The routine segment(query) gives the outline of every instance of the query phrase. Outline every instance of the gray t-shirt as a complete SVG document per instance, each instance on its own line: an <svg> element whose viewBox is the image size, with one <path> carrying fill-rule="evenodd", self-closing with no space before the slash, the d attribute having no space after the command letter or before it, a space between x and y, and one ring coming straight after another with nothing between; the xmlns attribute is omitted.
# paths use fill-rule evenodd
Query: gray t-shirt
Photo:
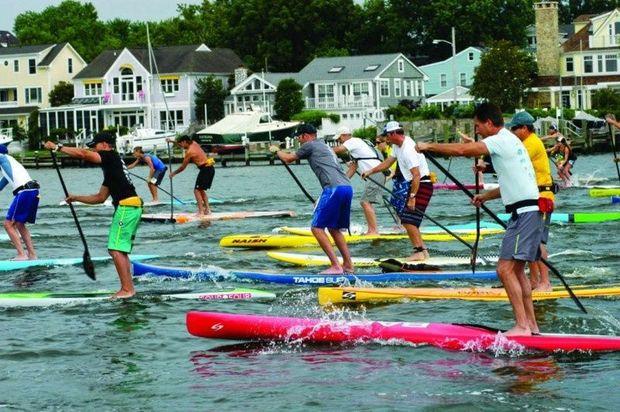
<svg viewBox="0 0 620 412"><path fill-rule="evenodd" d="M303 144L298 150L296 154L299 159L308 159L311 168L317 177L320 183L323 188L331 186L339 186L343 185L350 186L350 181L342 170L335 154L327 145L324 141L313 140Z"/></svg>

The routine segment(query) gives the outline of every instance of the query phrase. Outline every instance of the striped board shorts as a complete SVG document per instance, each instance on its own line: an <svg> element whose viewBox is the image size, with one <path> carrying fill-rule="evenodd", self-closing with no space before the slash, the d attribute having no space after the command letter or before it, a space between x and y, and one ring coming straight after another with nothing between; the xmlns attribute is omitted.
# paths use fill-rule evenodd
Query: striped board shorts
<svg viewBox="0 0 620 412"><path fill-rule="evenodd" d="M415 206L416 210L414 211L406 207L407 200L409 195L411 182L403 179L394 180L393 187L393 194L390 200L390 202L397 212L402 224L410 224L419 227L421 224L423 217L422 213L424 213L429 203L433 193L433 184L428 181L421 182L415 197L416 201Z"/></svg>

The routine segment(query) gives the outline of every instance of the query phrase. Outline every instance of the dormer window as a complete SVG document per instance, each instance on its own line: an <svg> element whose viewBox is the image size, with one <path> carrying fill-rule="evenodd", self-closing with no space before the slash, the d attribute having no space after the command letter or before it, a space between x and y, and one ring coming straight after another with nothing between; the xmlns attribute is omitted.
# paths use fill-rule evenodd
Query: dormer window
<svg viewBox="0 0 620 412"><path fill-rule="evenodd" d="M365 72L369 72L377 70L380 66L379 64L374 64L367 66L364 70Z"/></svg>
<svg viewBox="0 0 620 412"><path fill-rule="evenodd" d="M404 71L404 62L401 58L401 60L398 60L398 71L399 73L403 73Z"/></svg>
<svg viewBox="0 0 620 412"><path fill-rule="evenodd" d="M129 75L133 75L133 72L131 68L128 68L126 67L121 69L121 75L125 76Z"/></svg>
<svg viewBox="0 0 620 412"><path fill-rule="evenodd" d="M334 66L327 72L330 73L340 73L344 68L344 66Z"/></svg>
<svg viewBox="0 0 620 412"><path fill-rule="evenodd" d="M468 55L468 59L469 61L473 61L474 59L474 54L473 52L469 52Z"/></svg>

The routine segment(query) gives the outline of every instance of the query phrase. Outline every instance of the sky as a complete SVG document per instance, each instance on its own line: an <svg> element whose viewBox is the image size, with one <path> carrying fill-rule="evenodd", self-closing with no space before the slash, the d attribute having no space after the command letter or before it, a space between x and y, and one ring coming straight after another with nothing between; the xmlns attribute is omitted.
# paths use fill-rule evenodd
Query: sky
<svg viewBox="0 0 620 412"><path fill-rule="evenodd" d="M156 21L176 16L178 3L187 4L201 4L203 0L78 0L84 3L89 2L94 5L97 10L100 20L106 21L116 18L122 18L131 20L152 21ZM47 7L60 4L63 0L0 0L0 30L7 30L13 33L13 25L16 16L26 11L31 11L40 12Z"/></svg>

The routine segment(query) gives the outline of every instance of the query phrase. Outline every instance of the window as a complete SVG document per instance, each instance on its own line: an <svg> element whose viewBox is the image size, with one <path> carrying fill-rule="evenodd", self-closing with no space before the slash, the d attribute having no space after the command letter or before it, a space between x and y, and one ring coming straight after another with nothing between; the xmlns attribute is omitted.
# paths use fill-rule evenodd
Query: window
<svg viewBox="0 0 620 412"><path fill-rule="evenodd" d="M113 92L115 93L119 93L119 78L115 77L114 79L113 77Z"/></svg>
<svg viewBox="0 0 620 412"><path fill-rule="evenodd" d="M25 91L25 99L26 103L41 103L42 101L42 93L41 88L26 88Z"/></svg>
<svg viewBox="0 0 620 412"><path fill-rule="evenodd" d="M574 64L573 57L566 57L565 66L566 64L566 71L569 72L573 72L574 70Z"/></svg>
<svg viewBox="0 0 620 412"><path fill-rule="evenodd" d="M359 96L363 95L368 96L369 94L369 90L368 83L353 83L353 95L355 96Z"/></svg>
<svg viewBox="0 0 620 412"><path fill-rule="evenodd" d="M561 101L562 107L566 108L570 108L571 107L570 100L570 91L563 90L561 96Z"/></svg>
<svg viewBox="0 0 620 412"><path fill-rule="evenodd" d="M67 62L68 68L68 73L73 73L73 65L72 58L68 58Z"/></svg>
<svg viewBox="0 0 620 412"><path fill-rule="evenodd" d="M160 81L161 83L162 92L167 93L173 93L179 91L179 80L178 78L176 79L163 79Z"/></svg>
<svg viewBox="0 0 620 412"><path fill-rule="evenodd" d="M417 96L417 85L418 81L416 80L412 80L408 83L410 83L411 91L411 96Z"/></svg>
<svg viewBox="0 0 620 412"><path fill-rule="evenodd" d="M175 128L184 124L183 117L183 110L169 110L170 116L170 121L168 121L167 112L165 111L160 111L160 121L162 130L174 130Z"/></svg>
<svg viewBox="0 0 620 412"><path fill-rule="evenodd" d="M608 54L610 55L605 55L605 70L608 72L616 72L617 70L617 55L613 54Z"/></svg>
<svg viewBox="0 0 620 412"><path fill-rule="evenodd" d="M140 76L136 76L136 91L138 91L138 92L142 90L142 77Z"/></svg>
<svg viewBox="0 0 620 412"><path fill-rule="evenodd" d="M380 65L378 64L368 65L364 70L366 72L375 71L376 69L380 67Z"/></svg>
<svg viewBox="0 0 620 412"><path fill-rule="evenodd" d="M36 74L36 60L34 59L29 59L29 74Z"/></svg>
<svg viewBox="0 0 620 412"><path fill-rule="evenodd" d="M254 82L254 89L257 90L261 90L262 88L261 83L259 79L255 79Z"/></svg>
<svg viewBox="0 0 620 412"><path fill-rule="evenodd" d="M121 69L121 74L122 76L126 76L133 75L133 72L131 68L125 67Z"/></svg>
<svg viewBox="0 0 620 412"><path fill-rule="evenodd" d="M469 61L473 61L474 59L474 54L473 52L469 52L468 55L468 59Z"/></svg>
<svg viewBox="0 0 620 412"><path fill-rule="evenodd" d="M467 82L466 77L466 73L461 72L460 75L459 84L462 86L466 86Z"/></svg>
<svg viewBox="0 0 620 412"><path fill-rule="evenodd" d="M416 81L417 85L417 96L422 96L423 94L423 82L421 81Z"/></svg>
<svg viewBox="0 0 620 412"><path fill-rule="evenodd" d="M380 97L388 97L390 96L389 87L389 80L380 80Z"/></svg>
<svg viewBox="0 0 620 412"><path fill-rule="evenodd" d="M398 60L398 71L399 73L403 73L404 71L404 60L400 59L402 60Z"/></svg>
<svg viewBox="0 0 620 412"><path fill-rule="evenodd" d="M599 73L601 73L604 71L603 60L603 55L598 55L597 58L597 68Z"/></svg>
<svg viewBox="0 0 620 412"><path fill-rule="evenodd" d="M394 96L397 97L401 97L401 80L399 79L394 79Z"/></svg>
<svg viewBox="0 0 620 412"><path fill-rule="evenodd" d="M411 89L411 85L410 81L405 80L403 83L403 96L407 97L412 96Z"/></svg>
<svg viewBox="0 0 620 412"><path fill-rule="evenodd" d="M14 72L19 72L19 60L14 60Z"/></svg>
<svg viewBox="0 0 620 412"><path fill-rule="evenodd" d="M447 87L447 75L445 74L440 74L440 87L444 88Z"/></svg>
<svg viewBox="0 0 620 412"><path fill-rule="evenodd" d="M84 85L84 92L85 96L98 96L102 95L102 83L89 83Z"/></svg>
<svg viewBox="0 0 620 412"><path fill-rule="evenodd" d="M593 71L593 60L592 56L584 56L583 60L584 66L584 72L587 73L592 73Z"/></svg>
<svg viewBox="0 0 620 412"><path fill-rule="evenodd" d="M329 69L328 73L340 73L344 68L344 66L335 66L330 69Z"/></svg>

